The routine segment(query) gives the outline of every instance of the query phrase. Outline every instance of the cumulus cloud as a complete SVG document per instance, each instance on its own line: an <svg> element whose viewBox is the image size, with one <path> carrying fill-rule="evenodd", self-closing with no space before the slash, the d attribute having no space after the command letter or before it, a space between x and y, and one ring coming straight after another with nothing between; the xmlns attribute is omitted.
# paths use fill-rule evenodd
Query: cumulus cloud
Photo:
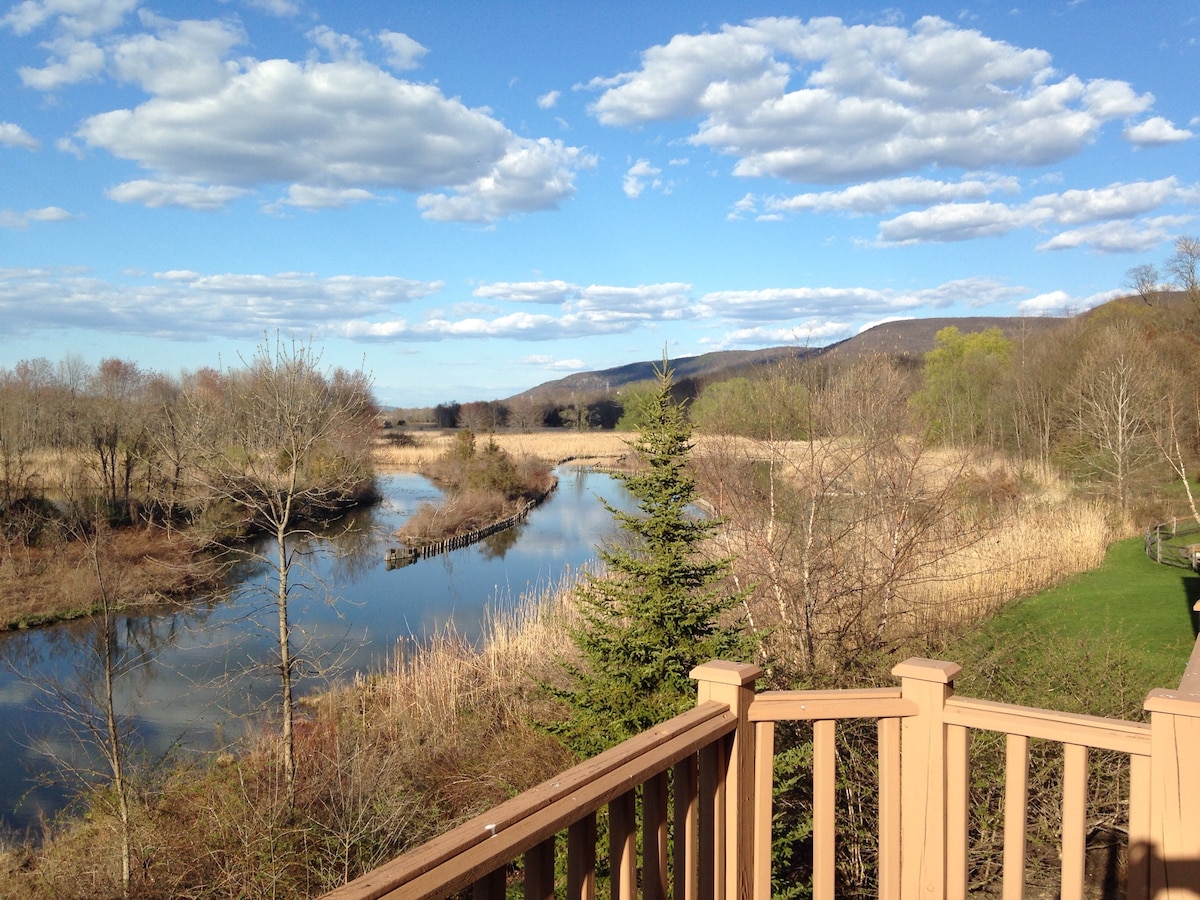
<svg viewBox="0 0 1200 900"><path fill-rule="evenodd" d="M183 181L161 181L142 179L123 183L106 191L106 196L115 202L140 204L152 208L180 207L201 210L214 210L222 208L235 199L248 193L246 189L220 185L206 185Z"/></svg>
<svg viewBox="0 0 1200 900"><path fill-rule="evenodd" d="M315 209L357 202L390 190L414 193L426 219L489 223L510 215L553 209L574 195L577 172L595 165L595 157L560 141L520 137L504 126L490 111L444 95L435 84L401 79L366 59L363 41L319 24L306 34L315 49L307 60L234 58L231 52L247 38L236 20L170 20L146 11L139 12L143 33L92 38L119 25L134 3L94 0L31 0L15 7L2 22L23 33L46 24L58 31L46 44L51 56L43 68L22 68L20 77L31 87L48 90L105 75L143 89L150 97L137 105L84 118L67 149L95 148L138 164L147 177L115 187L109 195L121 201L211 208L246 191L283 184L288 199L262 207L269 212L286 205ZM406 34L384 30L373 39L393 71L415 68L428 50ZM4 141L22 145L22 133L11 126L2 131ZM70 10L92 25L72 24Z"/></svg>
<svg viewBox="0 0 1200 900"><path fill-rule="evenodd" d="M519 360L519 364L533 366L550 371L561 372L570 372L581 371L587 367L585 362L579 358L561 359L545 355L530 355Z"/></svg>
<svg viewBox="0 0 1200 900"><path fill-rule="evenodd" d="M149 279L115 283L70 270L0 270L0 313L11 335L65 327L90 328L99 332L184 339L207 338L255 338L270 330L316 334L338 333L348 318L390 315L394 307L436 293L444 287L442 282L425 282L395 277L336 276L323 278L307 273L205 275L183 269L156 273Z"/></svg>
<svg viewBox="0 0 1200 900"><path fill-rule="evenodd" d="M378 40L387 49L387 63L393 70L402 71L414 69L419 67L421 59L428 53L428 49L407 35L402 33L390 31L382 31L378 36Z"/></svg>
<svg viewBox="0 0 1200 900"><path fill-rule="evenodd" d="M907 291L892 289L812 287L710 292L703 296L697 305L697 314L702 317L741 323L775 323L797 320L808 322L818 318L826 322L884 316L895 317L909 311L945 308L956 304L975 308L1006 302L1021 296L1024 290L994 279L972 278L951 281L934 287Z"/></svg>
<svg viewBox="0 0 1200 900"><path fill-rule="evenodd" d="M714 33L676 35L667 43L643 51L641 68L590 82L599 95L589 109L604 125L629 126L674 119L699 119L690 141L736 158L735 174L777 177L799 182L834 183L883 178L935 165L973 170L996 164L1043 165L1067 158L1087 146L1106 122L1138 115L1150 107L1153 98L1122 82L1058 74L1045 51L1016 47L934 17L923 17L910 28L887 25L846 25L838 18L776 18L758 19Z"/></svg>
<svg viewBox="0 0 1200 900"><path fill-rule="evenodd" d="M21 212L17 212L10 210L0 210L0 228L22 230L34 223L47 222L59 222L72 220L77 217L60 207L53 206Z"/></svg>
<svg viewBox="0 0 1200 900"><path fill-rule="evenodd" d="M552 90L538 97L536 102L539 108L544 109L550 109L556 106L560 97L561 92L557 90Z"/></svg>
<svg viewBox="0 0 1200 900"><path fill-rule="evenodd" d="M771 196L760 199L749 194L736 204L736 210L740 213L762 210L764 215L771 216L779 213L818 212L831 212L855 215L880 214L906 206L920 206L964 200L981 200L994 193L1018 193L1021 187L1016 177L980 174L952 182L912 176L863 183L836 191L810 192L787 197Z"/></svg>
<svg viewBox="0 0 1200 900"><path fill-rule="evenodd" d="M32 151L40 150L40 142L18 125L10 122L0 122L0 146L21 148Z"/></svg>
<svg viewBox="0 0 1200 900"><path fill-rule="evenodd" d="M48 24L56 26L63 31L76 36L88 36L111 31L119 26L129 12L136 8L138 0L24 0L13 6L7 14L0 20L0 24L10 28L19 35L25 35Z"/></svg>
<svg viewBox="0 0 1200 900"><path fill-rule="evenodd" d="M1192 221L1191 216L1166 216L1134 221L1112 221L1065 231L1038 245L1037 250L1055 250L1088 247L1100 253L1136 253L1149 251L1170 239L1172 234Z"/></svg>
<svg viewBox="0 0 1200 900"><path fill-rule="evenodd" d="M147 92L164 98L183 100L205 96L221 89L237 72L237 65L222 58L246 38L240 27L230 22L193 20L174 22L143 13L144 23L155 28L157 33L142 33L117 41L111 52L113 73L119 80L136 84Z"/></svg>
<svg viewBox="0 0 1200 900"><path fill-rule="evenodd" d="M1181 142L1193 137L1193 131L1179 128L1165 118L1156 116L1125 129L1121 134L1125 139L1138 146L1156 146Z"/></svg>
<svg viewBox="0 0 1200 900"><path fill-rule="evenodd" d="M1103 252L1118 252L1123 242L1130 252L1147 249L1154 244L1147 244L1156 226L1118 227L1119 221L1131 219L1169 203L1195 204L1200 201L1200 185L1182 186L1174 176L1154 181L1119 183L1100 188L1040 195L1023 204L1006 204L991 202L937 204L926 209L905 213L880 223L878 237L879 243L898 245L965 240L1000 236L1024 227L1047 228L1054 225L1108 224L1103 227L1073 229L1041 244L1039 249L1058 249L1088 244Z"/></svg>
<svg viewBox="0 0 1200 900"><path fill-rule="evenodd" d="M104 70L106 57L104 51L92 41L79 39L72 36L64 36L44 44L51 52L50 60L41 68L22 66L17 70L24 86L46 91L51 91L63 86L82 82L95 78Z"/></svg>
<svg viewBox="0 0 1200 900"><path fill-rule="evenodd" d="M1018 303L1018 310L1023 315L1071 315L1087 310L1123 295L1128 291L1118 289L1080 298L1061 290L1041 294Z"/></svg>
<svg viewBox="0 0 1200 900"><path fill-rule="evenodd" d="M467 182L454 184L451 194L428 193L420 196L417 201L424 217L432 220L480 223L490 223L510 215L554 209L575 194L574 176L581 169L594 168L596 157L556 140L542 138L535 140L510 136L507 148L486 172Z"/></svg>
<svg viewBox="0 0 1200 900"><path fill-rule="evenodd" d="M343 208L355 203L376 199L375 195L368 191L356 188L326 188L301 185L293 185L288 188L287 197L264 208L271 212L286 206L312 210L324 209Z"/></svg>
<svg viewBox="0 0 1200 900"><path fill-rule="evenodd" d="M658 177L661 173L661 169L653 166L648 160L641 158L636 161L627 171L624 177L622 187L626 196L632 199L639 197L649 182L652 187L661 188L662 182Z"/></svg>

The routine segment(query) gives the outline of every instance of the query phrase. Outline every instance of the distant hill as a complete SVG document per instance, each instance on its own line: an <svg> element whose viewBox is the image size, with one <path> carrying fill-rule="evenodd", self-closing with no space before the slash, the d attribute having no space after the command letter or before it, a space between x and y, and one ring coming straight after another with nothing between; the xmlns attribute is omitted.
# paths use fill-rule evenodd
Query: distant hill
<svg viewBox="0 0 1200 900"><path fill-rule="evenodd" d="M1069 320L1062 318L996 317L944 317L900 320L877 325L853 337L822 348L788 346L751 350L718 351L697 356L670 360L677 382L703 382L734 377L743 372L785 360L827 356L832 360L843 362L878 353L916 358L934 348L936 332L952 324L965 334L998 327L1011 339L1043 332L1060 327ZM596 371L577 373L536 386L509 399L553 400L571 394L588 395L613 392L627 385L652 379L657 361L644 361Z"/></svg>

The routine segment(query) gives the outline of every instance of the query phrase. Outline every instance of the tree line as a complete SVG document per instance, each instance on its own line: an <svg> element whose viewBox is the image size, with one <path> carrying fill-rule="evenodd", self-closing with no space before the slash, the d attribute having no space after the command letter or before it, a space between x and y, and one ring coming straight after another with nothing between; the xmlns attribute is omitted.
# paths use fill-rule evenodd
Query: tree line
<svg viewBox="0 0 1200 900"><path fill-rule="evenodd" d="M265 346L237 367L166 374L143 368L133 361L112 356L94 366L71 354L56 364L41 358L20 361L10 369L0 369L0 515L10 539L34 538L37 515L70 515L83 519L100 515L110 524L180 525L205 523L214 517L227 516L226 524L248 529L265 526L261 510L220 505L236 493L235 482L275 488L299 452L308 452L300 479L320 482L333 472L344 501L369 480L368 435L377 406L365 373L321 368L318 354L309 346L277 347L264 355ZM290 446L289 428L316 410L336 411L337 424L316 445ZM352 486L343 480L339 469L352 464L360 474ZM241 501L250 501L249 489L240 491ZM325 496L311 511L334 500Z"/></svg>

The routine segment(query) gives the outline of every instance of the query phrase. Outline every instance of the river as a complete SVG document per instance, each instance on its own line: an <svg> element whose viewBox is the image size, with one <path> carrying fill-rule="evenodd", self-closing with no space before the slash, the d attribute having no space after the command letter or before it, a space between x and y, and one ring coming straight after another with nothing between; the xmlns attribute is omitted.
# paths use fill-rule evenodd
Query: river
<svg viewBox="0 0 1200 900"><path fill-rule="evenodd" d="M421 502L439 500L439 491L422 476L406 472L379 476L382 502L331 527L322 537L299 545L308 571L301 574L290 604L295 646L305 659L298 692L310 692L353 673L381 668L398 641L420 641L448 625L470 640L478 637L489 610L512 605L528 592L549 587L593 558L595 544L613 531L612 518L598 498L625 509L630 499L616 479L586 469L560 468L558 490L522 524L469 547L389 571L384 564L384 548L395 543L391 535ZM270 669L277 638L271 570L246 564L234 572L228 590L150 615L114 617L111 633L125 667L116 684L117 708L126 719L143 764L152 764L181 752L213 752L237 736L254 715L268 709L278 687L278 671ZM103 770L87 749L95 706L87 699L98 692L102 627L98 620L84 620L0 636L0 823L19 832L63 810L88 770Z"/></svg>

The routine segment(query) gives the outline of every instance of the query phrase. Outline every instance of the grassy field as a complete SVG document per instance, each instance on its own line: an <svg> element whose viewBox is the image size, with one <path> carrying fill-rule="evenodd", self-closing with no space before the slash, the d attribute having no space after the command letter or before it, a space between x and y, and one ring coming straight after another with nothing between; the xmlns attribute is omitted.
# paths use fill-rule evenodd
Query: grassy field
<svg viewBox="0 0 1200 900"><path fill-rule="evenodd" d="M1020 694L1022 703L1038 702L1104 715L1129 714L1139 709L1147 691L1155 687L1176 688L1196 639L1196 615L1191 608L1200 596L1200 576L1188 569L1156 564L1145 556L1141 537L1112 543L1101 566L1072 577L1052 589L1010 604L972 633L945 648L946 657L965 665L959 687L964 694L1006 701Z"/></svg>

